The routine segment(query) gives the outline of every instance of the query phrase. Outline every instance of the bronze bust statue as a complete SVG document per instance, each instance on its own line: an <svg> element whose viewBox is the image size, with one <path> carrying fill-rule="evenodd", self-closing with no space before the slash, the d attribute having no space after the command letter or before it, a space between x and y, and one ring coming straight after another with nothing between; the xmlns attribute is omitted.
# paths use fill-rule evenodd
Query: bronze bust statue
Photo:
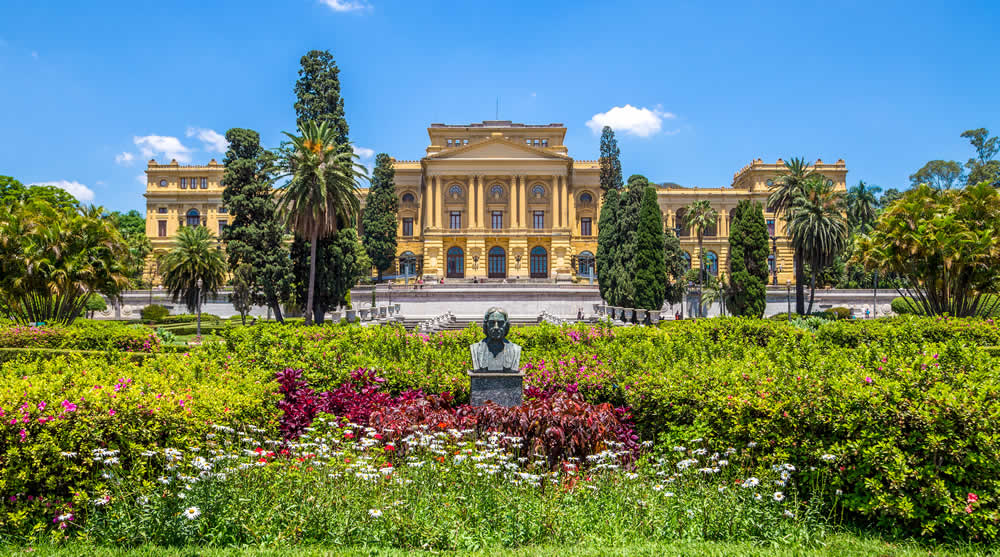
<svg viewBox="0 0 1000 557"><path fill-rule="evenodd" d="M483 329L487 338L470 346L472 361L472 373L496 373L500 372L515 373L519 372L519 362L522 347L505 339L510 327L509 315L500 307L491 307L484 315Z"/></svg>

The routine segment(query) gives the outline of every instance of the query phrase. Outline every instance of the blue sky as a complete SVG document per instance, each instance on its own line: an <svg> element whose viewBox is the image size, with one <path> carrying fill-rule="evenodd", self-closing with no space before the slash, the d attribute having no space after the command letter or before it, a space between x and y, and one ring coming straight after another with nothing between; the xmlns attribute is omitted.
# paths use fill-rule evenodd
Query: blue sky
<svg viewBox="0 0 1000 557"><path fill-rule="evenodd" d="M616 122L624 172L694 186L728 186L734 172L753 159L798 156L847 161L851 185L860 179L885 187L906 187L907 177L931 158L966 160L974 153L960 132L981 126L1000 134L999 2L690 2L586 2L326 0L159 2L34 2L15 0L4 5L0 24L0 172L28 183L53 182L112 210L144 209L140 177L151 150L161 162L173 155L197 164L221 157L219 136L232 126L257 129L267 146L275 147L294 126L293 89L300 56L312 49L329 49L339 64L351 139L364 153L385 152L402 159L420 158L427 143L426 127L433 122L459 124L494 119L496 98L501 98L500 118L527 123L564 122L571 157L594 160L599 154L599 138L587 122Z"/></svg>

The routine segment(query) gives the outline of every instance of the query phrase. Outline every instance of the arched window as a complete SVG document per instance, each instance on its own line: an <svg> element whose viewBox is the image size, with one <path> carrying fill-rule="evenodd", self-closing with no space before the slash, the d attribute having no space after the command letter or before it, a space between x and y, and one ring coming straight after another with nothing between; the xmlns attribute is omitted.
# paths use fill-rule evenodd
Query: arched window
<svg viewBox="0 0 1000 557"><path fill-rule="evenodd" d="M497 184L492 186L490 190L490 196L495 199L502 199L504 193L504 189L501 185Z"/></svg>
<svg viewBox="0 0 1000 557"><path fill-rule="evenodd" d="M532 189L532 195L537 198L544 197L545 193L545 188L541 185L535 185Z"/></svg>
<svg viewBox="0 0 1000 557"><path fill-rule="evenodd" d="M547 278L548 274L547 269L547 251L541 246L535 246L530 253L530 278Z"/></svg>
<svg viewBox="0 0 1000 557"><path fill-rule="evenodd" d="M581 204L588 204L593 202L593 197L589 192L585 192L580 196L580 200Z"/></svg>
<svg viewBox="0 0 1000 557"><path fill-rule="evenodd" d="M416 257L414 253L410 251L408 251L401 254L399 263L400 267L400 274L404 276L414 276L416 273Z"/></svg>
<svg viewBox="0 0 1000 557"><path fill-rule="evenodd" d="M595 257L590 251L583 251L578 257L578 275L585 277L595 276Z"/></svg>
<svg viewBox="0 0 1000 557"><path fill-rule="evenodd" d="M692 267L692 260L691 255L687 252L682 252L682 257L684 261L685 266L689 271Z"/></svg>
<svg viewBox="0 0 1000 557"><path fill-rule="evenodd" d="M411 203L415 202L415 198L413 194L408 192L402 196L402 201L406 203Z"/></svg>
<svg viewBox="0 0 1000 557"><path fill-rule="evenodd" d="M462 188L458 185L452 185L449 189L449 196L456 198L461 197L462 193Z"/></svg>
<svg viewBox="0 0 1000 557"><path fill-rule="evenodd" d="M454 246L449 249L447 253L447 278L464 278L464 252L460 247Z"/></svg>
<svg viewBox="0 0 1000 557"><path fill-rule="evenodd" d="M714 276L718 276L718 257L713 251L707 251L705 259L705 263L706 271Z"/></svg>
<svg viewBox="0 0 1000 557"><path fill-rule="evenodd" d="M506 257L505 250L499 246L493 246L488 253L488 278L506 278L507 271L506 266Z"/></svg>
<svg viewBox="0 0 1000 557"><path fill-rule="evenodd" d="M190 209L186 214L186 225L190 227L195 227L201 225L201 220L199 212L197 209Z"/></svg>

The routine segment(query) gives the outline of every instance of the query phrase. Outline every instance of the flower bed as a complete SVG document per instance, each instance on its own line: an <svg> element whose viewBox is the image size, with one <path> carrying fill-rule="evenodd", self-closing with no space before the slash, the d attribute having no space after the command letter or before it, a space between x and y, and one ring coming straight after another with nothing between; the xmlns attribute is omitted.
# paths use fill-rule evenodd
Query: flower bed
<svg viewBox="0 0 1000 557"><path fill-rule="evenodd" d="M152 331L140 326L132 326L116 323L108 323L80 320L71 327L53 326L31 327L13 325L0 328L0 348L39 348L89 350L114 350L132 352L156 352L160 346L160 341Z"/></svg>

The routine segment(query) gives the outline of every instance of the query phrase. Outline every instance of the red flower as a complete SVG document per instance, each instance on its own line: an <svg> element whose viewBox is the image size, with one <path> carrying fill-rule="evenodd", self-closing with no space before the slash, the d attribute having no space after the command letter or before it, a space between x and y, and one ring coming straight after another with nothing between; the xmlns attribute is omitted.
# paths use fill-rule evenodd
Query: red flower
<svg viewBox="0 0 1000 557"><path fill-rule="evenodd" d="M377 433L372 436L376 439L379 440L383 439L382 438L382 435Z"/></svg>
<svg viewBox="0 0 1000 557"><path fill-rule="evenodd" d="M254 452L258 453L256 454L261 454L264 450L260 447L258 447L254 449Z"/></svg>
<svg viewBox="0 0 1000 557"><path fill-rule="evenodd" d="M974 502L978 501L979 499L978 495L975 494L970 492L967 496L967 502L971 503Z"/></svg>
<svg viewBox="0 0 1000 557"><path fill-rule="evenodd" d="M388 451L394 451L395 449L394 445L390 443L385 445L385 450Z"/></svg>

